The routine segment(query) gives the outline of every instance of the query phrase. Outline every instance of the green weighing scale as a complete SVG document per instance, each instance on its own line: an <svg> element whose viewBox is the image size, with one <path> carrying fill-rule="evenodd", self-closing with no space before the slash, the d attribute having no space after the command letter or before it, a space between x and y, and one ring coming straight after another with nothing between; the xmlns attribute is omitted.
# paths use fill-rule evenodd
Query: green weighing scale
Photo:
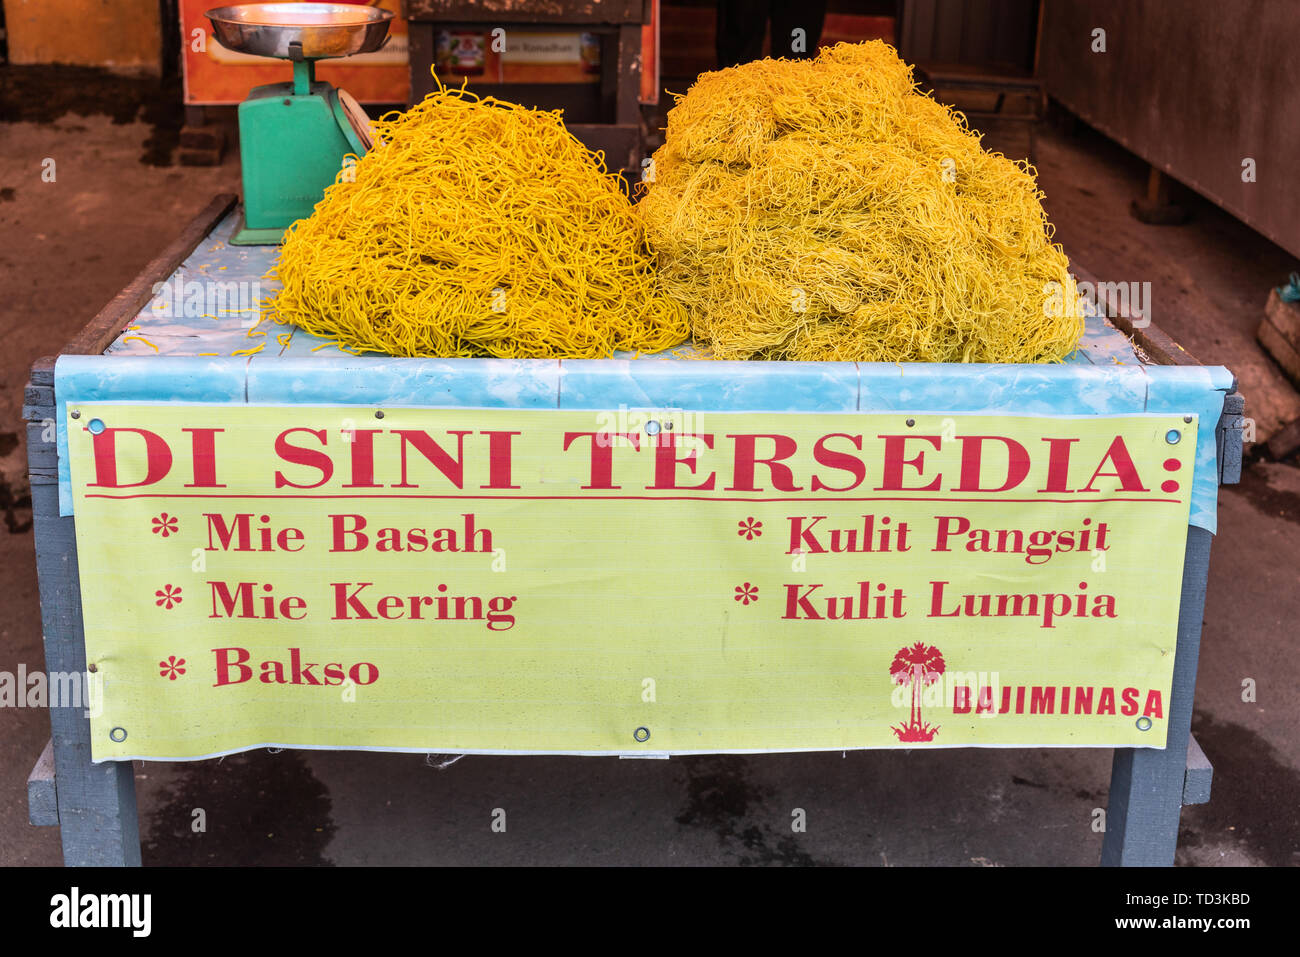
<svg viewBox="0 0 1300 957"><path fill-rule="evenodd" d="M246 3L206 11L217 40L230 51L290 60L293 64L293 81L255 87L238 109L244 202L242 220L230 243L240 245L273 245L281 242L286 229L295 221L310 216L328 186L334 183L348 153L363 156L374 143L367 115L347 92L315 79L316 60L348 56L378 50L385 43L393 13L375 8L341 3Z"/></svg>

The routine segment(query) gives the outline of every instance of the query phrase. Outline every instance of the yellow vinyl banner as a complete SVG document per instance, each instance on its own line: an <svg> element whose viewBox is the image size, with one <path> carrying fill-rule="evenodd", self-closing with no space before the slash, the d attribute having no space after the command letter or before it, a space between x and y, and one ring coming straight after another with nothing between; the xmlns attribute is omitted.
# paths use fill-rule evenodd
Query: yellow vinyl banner
<svg viewBox="0 0 1300 957"><path fill-rule="evenodd" d="M67 418L88 668L98 693L90 711L94 759L191 759L261 746L449 752L614 754L958 746L1164 746L1197 424L1179 415L1080 417L445 409L84 403Z"/></svg>

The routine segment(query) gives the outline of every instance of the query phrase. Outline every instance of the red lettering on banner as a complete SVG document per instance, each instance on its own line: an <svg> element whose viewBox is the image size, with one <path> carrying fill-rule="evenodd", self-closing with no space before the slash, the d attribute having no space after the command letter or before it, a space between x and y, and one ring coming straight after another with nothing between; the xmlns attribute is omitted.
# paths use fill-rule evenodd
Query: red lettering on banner
<svg viewBox="0 0 1300 957"><path fill-rule="evenodd" d="M755 483L756 466L767 465L774 490L789 492L801 491L802 487L794 484L793 471L787 466L778 463L796 454L798 448L796 440L788 436L777 434L738 434L726 436L735 441L732 480L734 484L725 490L730 491L753 492L761 491ZM771 456L762 459L757 456L757 442L759 438L772 440L776 449Z"/></svg>
<svg viewBox="0 0 1300 957"><path fill-rule="evenodd" d="M963 435L957 437L962 444L960 479L956 491L978 493L995 493L1009 490L1019 485L1030 472L1030 456L1022 444L1010 438L986 435ZM980 484L984 444L987 440L1004 443L1008 451L1007 474L1001 485L995 488L984 488Z"/></svg>
<svg viewBox="0 0 1300 957"><path fill-rule="evenodd" d="M938 527L934 551L950 551L948 541L950 537L967 533L971 527L971 523L967 518L960 516L937 516Z"/></svg>
<svg viewBox="0 0 1300 957"><path fill-rule="evenodd" d="M446 478L458 489L463 488L464 452L464 437L472 432L448 430L446 434L457 436L457 453L454 460L426 431L399 429L392 431L401 438L400 457L401 481L392 487L401 488L413 488L418 486L407 482L407 451L408 445L412 446L418 451Z"/></svg>
<svg viewBox="0 0 1300 957"><path fill-rule="evenodd" d="M1124 442L1122 436L1117 436L1110 445L1087 485L1079 490L1083 492L1094 492L1099 490L1093 488L1093 483L1101 476L1118 477L1122 490L1143 492L1148 490L1141 482L1136 467ZM1107 472L1102 471L1108 461L1113 463L1115 470Z"/></svg>
<svg viewBox="0 0 1300 957"><path fill-rule="evenodd" d="M487 528L478 528L475 513L462 513L463 523L461 530L449 527L435 529L431 535L425 528L402 529L393 527L381 527L372 533L367 532L368 522L362 515L351 513L331 514L331 552L359 552L371 547L378 552L436 552L492 553L493 549L492 531Z"/></svg>
<svg viewBox="0 0 1300 957"><path fill-rule="evenodd" d="M831 433L818 439L814 446L813 457L818 464L840 471L848 472L854 479L850 484L843 486L832 486L825 483L815 473L811 480L811 491L823 491L846 492L857 488L865 479L866 467L861 459L849 453L835 451L826 447L827 439L842 438L849 440L858 451L862 450L863 437L859 435L850 435L843 433Z"/></svg>
<svg viewBox="0 0 1300 957"><path fill-rule="evenodd" d="M378 669L372 663L366 662L359 662L351 667L348 672L348 675L355 684L361 686L372 684L378 679L379 675Z"/></svg>
<svg viewBox="0 0 1300 957"><path fill-rule="evenodd" d="M944 580L931 580L932 595L929 617L1037 617L1041 619L1040 628L1056 628L1055 620L1066 616L1102 618L1117 618L1115 596L1107 594L1092 595L1090 604L1086 582L1078 582L1078 592L1074 595L1063 593L1036 593L1020 594L998 593L968 594L958 596L951 605L945 605L945 587L951 583Z"/></svg>
<svg viewBox="0 0 1300 957"><path fill-rule="evenodd" d="M613 452L616 438L626 439L635 450L640 450L640 433L582 432L564 432L563 450L568 451L575 439L586 438L591 439L590 454L590 484L580 487L584 489L603 490L614 490L622 487L613 483Z"/></svg>
<svg viewBox="0 0 1300 957"><path fill-rule="evenodd" d="M687 438L699 438L707 448L713 449L714 438L712 434L669 433L661 431L655 444L655 483L647 488L653 489L694 490L714 490L716 474L711 472L706 480L700 485L676 485L676 471L679 464L685 464L691 473L695 475L698 462L698 450L693 448L689 450L685 457L678 457L677 449Z"/></svg>
<svg viewBox="0 0 1300 957"><path fill-rule="evenodd" d="M908 487L903 484L903 467L909 466L915 469L919 478L924 474L924 451L920 451L911 459L903 458L906 454L906 444L908 440L919 440L929 442L935 450L941 449L941 435L878 435L885 443L881 484L875 491L937 491L941 485L942 475L937 475L928 485L917 487Z"/></svg>
<svg viewBox="0 0 1300 957"><path fill-rule="evenodd" d="M322 687L341 686L345 680L344 664L337 662L331 662L321 665L315 662L304 662L300 648L292 647L288 649L288 664L275 658L258 662L259 681L266 684L281 684ZM255 670L249 662L252 654L246 649L239 647L214 648L216 680L214 687L246 683L252 679ZM379 679L379 670L374 663L363 661L348 666L346 674L357 685L370 685ZM321 678L312 670L320 667Z"/></svg>
<svg viewBox="0 0 1300 957"><path fill-rule="evenodd" d="M329 481L333 474L334 465L329 455L322 451L291 445L288 440L289 436L295 433L305 433L318 439L322 446L329 444L326 430L314 430L303 427L286 429L278 435L275 441L275 454L282 460L289 463L319 470L321 477L314 483L296 483L287 478L278 469L275 474L275 488L289 487L303 489L317 488Z"/></svg>
<svg viewBox="0 0 1300 957"><path fill-rule="evenodd" d="M787 584L786 589L787 595L786 610L782 618L787 619L796 619L800 618L817 619L822 617L810 600L813 593L822 587L819 583L805 586Z"/></svg>
<svg viewBox="0 0 1300 957"><path fill-rule="evenodd" d="M1153 689L1148 691L1146 701L1143 712L1143 716L1159 718L1163 716L1162 707L1161 690Z"/></svg>
<svg viewBox="0 0 1300 957"><path fill-rule="evenodd" d="M257 531L259 544L253 545L252 513L237 513L229 524L220 513L203 513L207 522L209 543L206 550L213 551L217 550L243 552L253 551L270 552L278 548L283 551L296 552L303 550L304 533L298 528L288 527L276 532L264 524ZM263 514L260 518L261 523L269 523L270 517ZM231 547L232 540L236 544Z"/></svg>
<svg viewBox="0 0 1300 957"><path fill-rule="evenodd" d="M216 481L216 461L215 434L226 430L219 428L183 428L182 431L191 433L191 447L193 478L193 483L185 485L188 488L223 488L227 486Z"/></svg>
<svg viewBox="0 0 1300 957"><path fill-rule="evenodd" d="M820 514L819 516L796 516L790 517L790 536L788 554L802 553L819 554L826 551L816 536L815 527L828 517Z"/></svg>
<svg viewBox="0 0 1300 957"><path fill-rule="evenodd" d="M373 582L361 582L352 590L348 591L348 583L336 583L332 584L335 594L335 612L332 617L337 620L348 620L353 617L361 619L374 619L375 615L370 612L359 598L360 593L371 586Z"/></svg>
<svg viewBox="0 0 1300 957"><path fill-rule="evenodd" d="M488 489L502 490L517 489L521 486L511 485L511 476L512 436L523 434L518 431L487 431L480 433L489 436L489 483L482 487Z"/></svg>
<svg viewBox="0 0 1300 957"><path fill-rule="evenodd" d="M1072 443L1079 442L1078 438L1045 438L1041 440L1049 444L1048 474L1046 484L1039 492L1069 494L1071 490L1067 483L1070 460L1070 447Z"/></svg>
<svg viewBox="0 0 1300 957"><path fill-rule="evenodd" d="M259 680L264 683L269 684L283 684L287 682L282 663L275 660L268 660L261 663L261 674Z"/></svg>
<svg viewBox="0 0 1300 957"><path fill-rule="evenodd" d="M213 649L216 657L216 668L217 680L214 686L220 686L230 684L238 684L249 680L252 676L252 669L245 664L249 659L250 655L246 649L235 647ZM231 679L230 674L232 668L237 670L239 677ZM232 661L231 653L238 655Z"/></svg>
<svg viewBox="0 0 1300 957"><path fill-rule="evenodd" d="M875 514L865 514L861 528L831 529L824 542L815 527L828 516L789 516L790 536L787 554L857 553L889 552L896 550L900 552L910 551L908 540L909 529L907 522L899 522L897 528L890 528L892 518L882 515L878 529Z"/></svg>
<svg viewBox="0 0 1300 957"><path fill-rule="evenodd" d="M446 430L438 434L416 429L350 429L343 432L348 449L332 456L328 430L292 426L274 438L274 452L281 466L274 473L274 489L316 489L335 481L336 469L348 470L341 489L420 488L429 484L413 477L412 451L453 488L465 489L466 436L486 436L486 449L471 445L471 453L485 454L486 480L479 488L510 491L523 487L513 482L513 438L524 433L517 430ZM791 435L776 433L731 433L730 468L706 472L700 468L702 450L715 448L714 434L664 432L648 441L654 448L653 481L644 488L659 491L776 492L850 493L863 486L872 466L863 455L864 435L833 431L816 437L809 448ZM880 483L875 492L927 493L945 489L968 495L993 495L1022 488L1035 466L1029 447L1014 438L994 434L959 435L960 452L949 452L940 435L879 434ZM90 487L127 488L157 484L172 471L175 453L163 436L146 429L123 427L92 434L95 480ZM1122 435L1112 438L1084 487L1073 489L1070 474L1080 437L1041 437L1046 446L1040 495L1109 492L1097 483L1109 477L1120 492L1149 492ZM570 451L581 438L589 441L589 481L580 488L593 491L621 490L614 474L615 448L625 444L640 453L646 440L641 432L563 432L563 451ZM228 430L215 427L182 427L189 437L192 468L184 488L221 488L217 435ZM143 444L146 474L137 481L122 481L119 448L129 434ZM1005 448L1006 464L990 464L990 449ZM390 483L384 466L394 455L398 481ZM397 449L383 445L380 435L396 436ZM699 439L699 448L682 452L684 444ZM699 482L683 482L682 466ZM955 482L944 483L944 475L956 469ZM948 536L971 530L948 528Z"/></svg>
<svg viewBox="0 0 1300 957"><path fill-rule="evenodd" d="M382 431L377 429L347 430L347 441L351 450L351 463L352 481L343 485L344 488L377 488L381 487L374 479L374 437Z"/></svg>
<svg viewBox="0 0 1300 957"><path fill-rule="evenodd" d="M880 581L873 586L870 581L859 581L857 594L818 597L824 604L824 612L813 604L814 593L823 587L821 583L808 585L786 584L786 608L782 619L801 620L865 620L906 617L907 613L902 607L905 595L900 587L887 592L888 586Z"/></svg>
<svg viewBox="0 0 1300 957"><path fill-rule="evenodd" d="M300 648L290 648L290 662L292 674L291 683L298 684L321 685L320 681L312 674L311 670L317 664L309 662L304 665L301 659Z"/></svg>
<svg viewBox="0 0 1300 957"><path fill-rule="evenodd" d="M1129 687L1130 688L1124 688L1121 694L1121 699L1123 703L1120 708L1121 714L1128 716L1136 715L1138 708L1138 689Z"/></svg>
<svg viewBox="0 0 1300 957"><path fill-rule="evenodd" d="M172 453L166 441L157 433L144 429L122 427L118 428L106 428L98 434L92 433L92 448L95 467L96 481L89 483L90 487L124 488L144 486L156 483L167 475L172 465ZM140 482L118 482L116 437L119 433L132 433L138 435L144 440L146 457L146 475Z"/></svg>
<svg viewBox="0 0 1300 957"><path fill-rule="evenodd" d="M331 551L338 552L360 551L365 549L369 543L369 537L362 531L366 526L366 521L361 515L353 514L335 514L330 516L332 528L332 540Z"/></svg>
<svg viewBox="0 0 1300 957"><path fill-rule="evenodd" d="M336 582L330 586L334 591L334 620L397 620L404 619L438 621L484 621L486 627L495 631L509 630L515 623L515 616L509 613L517 600L517 596L497 596L485 598L475 595L451 595L446 584L436 585L436 595L383 596L376 599L363 594L375 583L369 582L348 583ZM367 601L373 602L373 610L366 605Z"/></svg>
<svg viewBox="0 0 1300 957"><path fill-rule="evenodd" d="M271 593L274 587L268 583L262 585L262 591L269 593L256 596L261 606L260 610L255 606L254 582L239 582L232 593L227 583L219 581L209 581L212 604L212 613L208 618L273 619L279 617L294 621L306 618L306 601L299 596L288 596L277 601Z"/></svg>

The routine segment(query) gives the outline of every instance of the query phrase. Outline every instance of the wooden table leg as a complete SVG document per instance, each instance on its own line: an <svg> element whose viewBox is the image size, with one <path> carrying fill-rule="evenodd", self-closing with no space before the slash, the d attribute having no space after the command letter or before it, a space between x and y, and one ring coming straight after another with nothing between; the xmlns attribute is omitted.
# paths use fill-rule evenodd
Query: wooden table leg
<svg viewBox="0 0 1300 957"><path fill-rule="evenodd" d="M1165 749L1115 749L1101 862L1110 866L1168 866L1174 863L1187 768L1188 748L1212 535L1208 530L1193 526L1188 528L1171 696L1168 705L1168 733Z"/></svg>
<svg viewBox="0 0 1300 957"><path fill-rule="evenodd" d="M37 362L26 392L24 415L26 421L46 671L52 688L58 675L69 676L64 686L81 688L80 700L50 702L57 810L65 862L69 866L140 866L141 858L132 761L91 763L91 733L85 689L87 676L74 518L59 516L57 458L53 424L55 420L53 359Z"/></svg>
<svg viewBox="0 0 1300 957"><path fill-rule="evenodd" d="M1170 201L1170 180L1159 168L1152 166L1149 172L1147 195L1144 199L1131 200L1130 211L1133 216L1143 223L1154 225L1181 225L1189 219L1188 207Z"/></svg>

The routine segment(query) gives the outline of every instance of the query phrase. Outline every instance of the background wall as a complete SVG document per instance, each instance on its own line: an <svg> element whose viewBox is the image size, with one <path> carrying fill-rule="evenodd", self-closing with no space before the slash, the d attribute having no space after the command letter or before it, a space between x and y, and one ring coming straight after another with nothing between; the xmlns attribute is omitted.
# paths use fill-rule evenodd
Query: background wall
<svg viewBox="0 0 1300 957"><path fill-rule="evenodd" d="M910 63L976 66L1013 72L1032 72L1039 0L900 0L898 47L904 59Z"/></svg>
<svg viewBox="0 0 1300 957"><path fill-rule="evenodd" d="M60 63L159 72L162 44L159 0L3 0L10 63L19 64Z"/></svg>
<svg viewBox="0 0 1300 957"><path fill-rule="evenodd" d="M1183 0L1179 3L1127 0L1044 0L1039 69L1047 93L1093 126L1239 218L1292 253L1300 256L1300 190L1295 186L1300 144L1300 4L1293 0ZM1254 181L1243 181L1243 161L1254 159ZM1105 52L1094 51L1096 30L1104 30Z"/></svg>

